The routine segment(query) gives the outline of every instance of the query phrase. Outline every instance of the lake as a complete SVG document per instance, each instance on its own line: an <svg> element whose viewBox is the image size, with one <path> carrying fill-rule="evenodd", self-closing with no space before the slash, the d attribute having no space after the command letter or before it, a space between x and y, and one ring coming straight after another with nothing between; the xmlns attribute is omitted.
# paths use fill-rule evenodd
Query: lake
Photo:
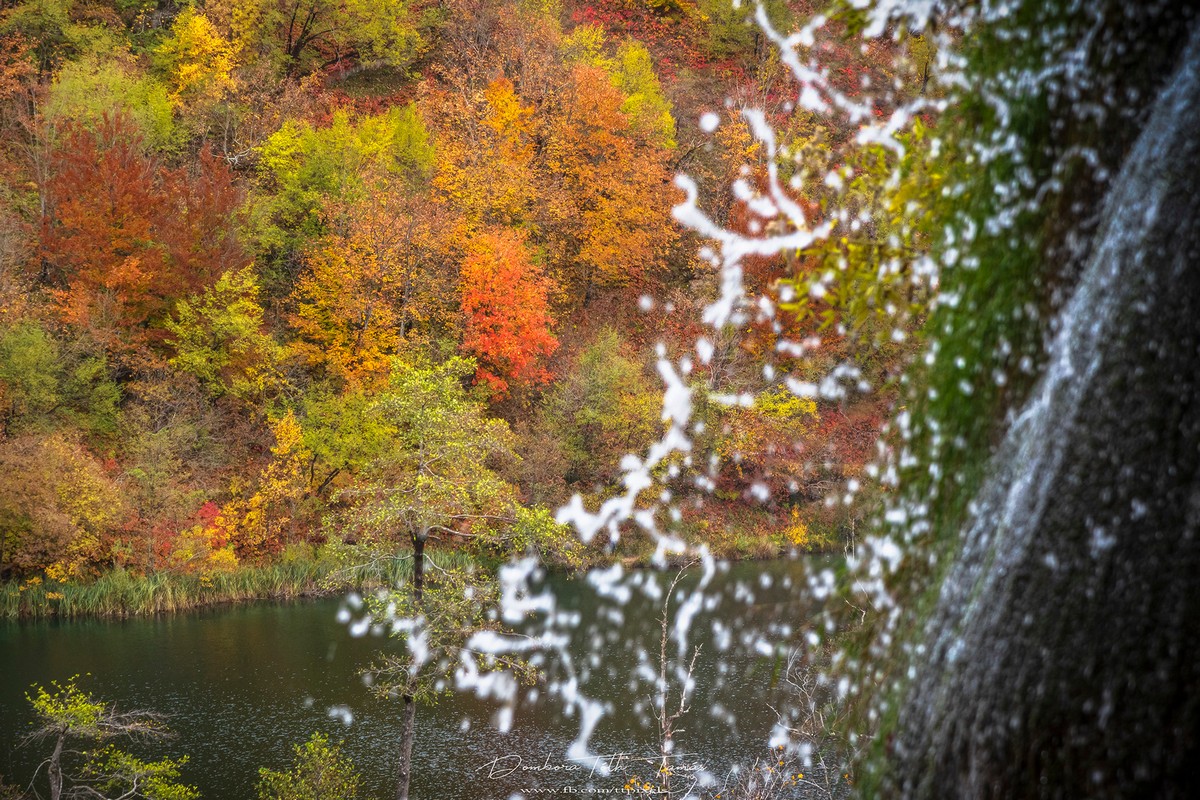
<svg viewBox="0 0 1200 800"><path fill-rule="evenodd" d="M294 745L320 730L339 740L364 776L364 797L392 797L401 705L369 696L361 672L378 652L397 643L372 634L356 637L338 619L344 598L288 604L255 604L125 621L50 621L0 624L0 775L10 782L25 782L44 754L37 746L18 746L33 717L24 695L31 685L82 675L80 686L123 709L145 708L166 714L176 737L151 752L190 756L184 775L206 798L252 799L259 767L287 768ZM579 715L566 713L561 698L543 687L523 690L509 732L495 727L496 703L453 693L435 706L418 707L413 797L472 800L503 800L515 792L542 796L620 788L631 774L652 775L659 744L648 667L657 674L661 604L646 587L664 588L674 574L630 571L606 581L550 575L541 587L553 595L560 617L574 619L567 648L581 693L606 704L606 712L588 742L592 754L620 757L620 769L607 776L564 755L579 733ZM718 565L688 626L688 649L699 646L691 710L678 721L677 757L719 779L733 766L764 754L779 711L796 704L795 689L782 680L788 646L800 641L813 610L797 587L815 561L783 561ZM546 660L550 680L561 684L563 669L555 658ZM684 595L690 594L700 577L690 573L679 586Z"/></svg>

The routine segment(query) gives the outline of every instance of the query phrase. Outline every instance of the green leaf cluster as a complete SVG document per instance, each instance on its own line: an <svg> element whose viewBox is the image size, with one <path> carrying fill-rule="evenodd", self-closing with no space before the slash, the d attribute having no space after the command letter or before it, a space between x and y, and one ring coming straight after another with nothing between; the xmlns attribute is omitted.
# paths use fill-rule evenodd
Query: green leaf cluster
<svg viewBox="0 0 1200 800"><path fill-rule="evenodd" d="M96 701L77 686L75 675L65 685L53 680L50 689L40 685L35 687L33 695L25 694L36 714L43 723L79 736L97 738L103 734L100 723L107 706L102 702Z"/></svg>
<svg viewBox="0 0 1200 800"><path fill-rule="evenodd" d="M511 671L519 680L532 684L537 671L523 659L500 655L479 653L466 648L471 636L484 631L505 632L493 613L499 598L498 583L491 574L481 570L451 567L438 569L429 575L420 598L415 597L409 586L403 586L381 597L368 599L368 611L376 621L386 625L397 619L416 622L415 628L402 625L392 627L392 635L406 643L406 652L398 655L386 654L375 661L368 671L374 678L372 691L380 697L410 696L418 702L431 704L450 692L451 678L464 659L470 659L481 672Z"/></svg>
<svg viewBox="0 0 1200 800"><path fill-rule="evenodd" d="M195 800L201 796L196 787L180 782L180 768L188 762L187 756L175 759L165 757L156 761L147 761L110 745L89 754L89 758L82 771L83 776L92 786L92 790L103 792L102 796L116 798L144 798L148 800Z"/></svg>
<svg viewBox="0 0 1200 800"><path fill-rule="evenodd" d="M259 213L265 213L264 228L259 234L262 247L292 250L304 242L320 238L327 228L320 212L327 198L350 201L360 197L367 188L366 176L373 175L415 185L427 178L433 168L434 152L430 134L412 104L393 108L386 113L354 119L345 111L335 112L328 127L317 128L305 122L289 120L258 148L258 172L268 195Z"/></svg>
<svg viewBox="0 0 1200 800"><path fill-rule="evenodd" d="M496 466L515 460L514 438L506 422L488 417L486 405L465 391L464 385L475 370L474 360L455 357L437 366L418 366L396 361L387 390L378 396L376 408L381 420L394 431L390 448L372 462L367 471L370 487L358 513L359 522L381 533L392 532L413 535L469 533L494 521L510 519L516 497L515 488L498 473Z"/></svg>
<svg viewBox="0 0 1200 800"><path fill-rule="evenodd" d="M293 74L306 73L346 58L364 62L382 62L394 67L407 68L423 50L425 43L421 30L427 21L409 0L251 0L233 5L233 39L245 61L263 60L275 67Z"/></svg>
<svg viewBox="0 0 1200 800"><path fill-rule="evenodd" d="M144 135L147 146L165 152L177 152L183 148L185 133L175 123L172 104L166 87L149 76L137 76L125 59L89 54L78 60L64 64L52 83L45 107L46 115L57 124L73 122L92 128L106 115L125 114Z"/></svg>
<svg viewBox="0 0 1200 800"><path fill-rule="evenodd" d="M577 367L564 377L548 399L546 408L547 424L561 442L568 469L568 481L600 479L602 468L614 466L624 454L641 450L656 434L662 397L654 391L639 365L623 353L623 343L615 330L605 329L581 355Z"/></svg>
<svg viewBox="0 0 1200 800"><path fill-rule="evenodd" d="M261 768L257 789L258 800L355 800L358 796L360 777L351 760L341 752L340 745L332 744L326 735L315 732L305 744L293 746L295 756L292 768L286 771L278 771L267 768Z"/></svg>
<svg viewBox="0 0 1200 800"><path fill-rule="evenodd" d="M115 433L120 390L111 378L105 356L85 346L65 348L41 326L32 320L25 320L0 333L0 428L11 434L49 429L59 422L72 423L93 434L106 435Z"/></svg>
<svg viewBox="0 0 1200 800"><path fill-rule="evenodd" d="M272 395L283 381L277 367L282 358L282 348L266 333L257 280L251 266L225 273L198 297L182 300L177 304L175 318L164 323L176 352L169 364L197 377L205 388L215 397L228 395L243 401L260 401Z"/></svg>
<svg viewBox="0 0 1200 800"><path fill-rule="evenodd" d="M54 751L49 758L51 781L66 779L68 796L121 800L194 800L200 796L196 788L180 782L180 768L187 763L187 757L146 761L103 741L118 737L160 738L168 732L157 716L146 712L118 712L109 704L96 700L77 686L77 675L65 683L51 682L51 688L36 686L33 693L25 695L33 707L39 727L32 735L32 739L50 739L55 742ZM93 745L80 752L68 746L76 740L82 740ZM51 789L55 796L64 788L61 783Z"/></svg>
<svg viewBox="0 0 1200 800"><path fill-rule="evenodd" d="M634 130L659 146L669 149L676 148L674 116L672 105L663 92L661 84L655 72L650 54L644 45L634 40L627 40L618 48L614 70L611 74L613 82L626 96L621 108L628 118Z"/></svg>

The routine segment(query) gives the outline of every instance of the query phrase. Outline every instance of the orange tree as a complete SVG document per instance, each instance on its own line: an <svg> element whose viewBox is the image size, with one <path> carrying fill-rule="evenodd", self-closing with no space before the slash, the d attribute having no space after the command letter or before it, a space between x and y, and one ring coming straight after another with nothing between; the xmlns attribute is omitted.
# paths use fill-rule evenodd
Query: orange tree
<svg viewBox="0 0 1200 800"><path fill-rule="evenodd" d="M532 261L523 233L504 229L485 233L476 238L462 267L461 280L462 309L467 318L463 349L477 358L476 381L488 387L494 400L506 397L512 388L538 386L547 383L551 376L544 362L559 346L551 330L552 322L548 299L553 284Z"/></svg>

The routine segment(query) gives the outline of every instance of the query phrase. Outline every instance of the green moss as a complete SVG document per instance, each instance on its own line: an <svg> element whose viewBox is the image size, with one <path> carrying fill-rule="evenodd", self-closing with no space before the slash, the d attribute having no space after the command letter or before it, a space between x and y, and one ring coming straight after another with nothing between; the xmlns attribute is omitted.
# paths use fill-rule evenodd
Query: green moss
<svg viewBox="0 0 1200 800"><path fill-rule="evenodd" d="M1139 42L1113 6L1093 12L1103 18L1102 30L1084 68L1093 78L1080 97L1054 96L1055 80L1030 78L1067 58L1067 52L1096 33L1097 18L1063 4L1028 2L1006 18L965 32L962 43L970 89L957 99L939 132L943 148L931 173L945 172L945 188L929 215L935 237L931 255L944 266L939 300L921 334L932 357L915 363L904 378L905 408L910 423L906 436L894 430L895 443L913 456L900 474L900 501L912 507L925 504L927 527L897 532L909 556L889 587L905 606L905 621L883 648L870 630L850 656L866 670L904 672L910 652L938 598L946 571L957 555L970 504L986 479L989 463L1016 410L1024 403L1044 364L1048 320L1062 297L1055 287L1070 283L1087 253L1070 242L1087 241L1095 222L1087 217L1104 188L1103 178L1070 154L1084 149L1098 154L1101 168L1112 173L1138 131L1133 107L1113 110L1103 119L1085 118L1074 109L1106 102L1102 92L1113 91L1095 76L1111 76L1116 86L1136 86L1142 98L1153 95L1145 81L1155 68L1137 63L1137 48L1114 48L1108 38ZM906 687L898 675L870 705L880 716L873 725L860 720L860 729L873 729L873 745L860 760L857 788L862 797L881 793L888 781L886 748L898 723ZM1113 52L1132 62L1129 70L1114 72ZM881 665L880 647L889 654Z"/></svg>
<svg viewBox="0 0 1200 800"><path fill-rule="evenodd" d="M920 334L933 358L916 361L903 379L903 410L910 421L907 439L897 430L891 431L897 445L914 455L913 466L900 471L901 496L915 503L928 502L928 527L915 535L907 533L905 566L893 582L907 609L908 627L892 640L889 668L899 671L905 646L912 643L935 605L946 570L956 555L969 504L983 483L989 458L1006 428L1006 414L1026 397L1043 358L1045 282L1043 207L1037 206L1015 215L1009 228L993 231L987 225L1013 205L1012 198L1001 199L995 188L1012 185L1019 170L1028 169L1040 184L1048 177L1051 131L1046 99L1042 94L1010 99L1008 127L977 92L961 98L939 131L943 150L931 172L944 174L943 189L930 213L933 257L944 266L939 300ZM1037 10L1024 9L1002 29L970 31L963 44L973 87L988 84L1003 70L1036 63L1047 57L1040 43L1031 39L1009 42L1004 32L1034 24L1030 17L1052 10L1043 5ZM860 759L857 788L863 797L879 794L887 774L886 744L898 725L904 690L903 680L888 680L884 696L871 699L880 716L873 726L860 719L859 728L875 728L871 745ZM975 146L1009 130L1019 138L1017 150L981 164ZM866 651L875 631L869 631L859 646L849 648L862 663L877 666L878 653ZM975 231L973 240L963 241L963 231Z"/></svg>

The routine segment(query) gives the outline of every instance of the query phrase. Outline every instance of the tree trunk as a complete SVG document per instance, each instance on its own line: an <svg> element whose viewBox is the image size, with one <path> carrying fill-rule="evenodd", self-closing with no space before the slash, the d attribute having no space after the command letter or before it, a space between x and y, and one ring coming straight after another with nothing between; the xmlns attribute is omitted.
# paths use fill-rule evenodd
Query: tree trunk
<svg viewBox="0 0 1200 800"><path fill-rule="evenodd" d="M423 598L425 561L424 550L426 541L428 537L428 533L423 532L412 535L413 555L413 566L412 589L413 597L418 607Z"/></svg>
<svg viewBox="0 0 1200 800"><path fill-rule="evenodd" d="M926 632L925 654L903 706L892 750L894 780L889 794L925 798L1200 798L1200 449L1200 112L1200 25L1194 33L1105 199L1091 258L1059 320L1046 371L992 463L993 477L981 492Z"/></svg>
<svg viewBox="0 0 1200 800"><path fill-rule="evenodd" d="M412 753L415 736L415 698L411 695L403 695L404 706L402 714L400 749L400 761L398 772L397 800L408 800L409 796L412 767ZM423 597L424 579L424 549L428 534L424 531L412 534L413 558L413 571L411 592L418 608Z"/></svg>
<svg viewBox="0 0 1200 800"><path fill-rule="evenodd" d="M50 800L60 800L64 781L61 766L61 757L66 735L64 731L57 738L54 750L48 761L47 771L49 780Z"/></svg>
<svg viewBox="0 0 1200 800"><path fill-rule="evenodd" d="M415 735L415 712L416 706L412 695L405 695L403 699L404 706L402 714L400 749L400 766L398 772L397 800L409 800L413 744Z"/></svg>

